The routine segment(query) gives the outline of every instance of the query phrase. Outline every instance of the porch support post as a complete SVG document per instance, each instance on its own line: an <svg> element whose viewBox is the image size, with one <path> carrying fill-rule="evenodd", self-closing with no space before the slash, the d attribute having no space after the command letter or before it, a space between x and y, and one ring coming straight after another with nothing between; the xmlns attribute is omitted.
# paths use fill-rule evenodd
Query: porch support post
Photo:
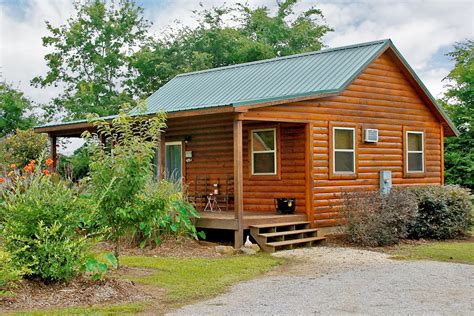
<svg viewBox="0 0 474 316"><path fill-rule="evenodd" d="M233 159L234 161L233 165L234 171L234 206L235 218L237 221L237 229L234 233L234 247L239 249L242 245L244 236L243 235L243 141L242 120L234 119L233 124L233 140L234 154Z"/></svg>
<svg viewBox="0 0 474 316"><path fill-rule="evenodd" d="M157 159L155 163L156 163L157 172L156 177L157 175L157 179L164 179L165 175L165 137L164 132L161 132L159 138L157 146Z"/></svg>
<svg viewBox="0 0 474 316"><path fill-rule="evenodd" d="M444 128L442 124L440 124L440 136L441 154L441 166L440 179L441 185L444 185L445 181L444 170L445 169L444 166Z"/></svg>
<svg viewBox="0 0 474 316"><path fill-rule="evenodd" d="M53 160L53 164L52 167L54 172L56 172L57 166L58 165L57 160L57 138L55 135L49 134L50 142L50 146L51 159Z"/></svg>
<svg viewBox="0 0 474 316"><path fill-rule="evenodd" d="M314 227L314 216L313 193L314 186L313 171L313 134L312 130L314 125L308 122L305 126L305 180L305 184L306 188L305 193L305 205L306 209L307 219L310 223L310 227Z"/></svg>

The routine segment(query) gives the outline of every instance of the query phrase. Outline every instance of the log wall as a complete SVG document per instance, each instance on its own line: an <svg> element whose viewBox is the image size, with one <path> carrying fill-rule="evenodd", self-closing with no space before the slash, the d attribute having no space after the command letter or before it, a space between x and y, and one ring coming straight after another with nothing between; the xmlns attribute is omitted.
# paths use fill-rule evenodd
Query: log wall
<svg viewBox="0 0 474 316"><path fill-rule="evenodd" d="M420 97L400 69L388 55L384 54L378 58L340 95L316 100L298 102L254 109L245 114L246 119L263 118L279 120L309 121L312 125L312 137L313 141L312 168L313 189L312 199L315 221L318 226L331 226L339 224L341 217L337 207L340 203L341 192L346 191L378 189L379 185L379 170L392 170L393 185L442 184L442 129L439 121ZM356 126L357 142L357 174L355 178L331 178L329 170L329 137L330 127L346 124ZM425 131L425 174L420 177L411 177L404 174L403 151L403 128L421 130ZM364 128L375 128L379 130L379 142L375 144L362 143Z"/></svg>
<svg viewBox="0 0 474 316"><path fill-rule="evenodd" d="M256 212L274 212L274 198L283 197L292 197L297 199L297 212L305 213L305 151L304 125L282 123L272 124L244 122L243 131L243 162L244 182L243 203L245 211ZM165 136L165 141L180 141L190 137L183 150L193 151L193 157L191 162L185 162L185 177L189 192L192 196L196 188L196 177L208 176L208 184L219 183L219 189L222 194L226 191L226 178L233 175L233 134L232 115L220 115L172 119L168 121ZM280 131L278 141L280 145L277 155L279 160L280 174L279 179L250 175L249 130L256 128L265 128L268 127L277 127ZM203 190L201 181L197 191Z"/></svg>

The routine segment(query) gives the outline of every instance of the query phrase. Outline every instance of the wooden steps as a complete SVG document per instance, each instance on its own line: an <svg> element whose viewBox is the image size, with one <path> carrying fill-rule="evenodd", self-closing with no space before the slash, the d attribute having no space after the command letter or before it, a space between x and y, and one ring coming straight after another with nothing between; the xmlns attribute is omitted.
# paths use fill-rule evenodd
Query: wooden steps
<svg viewBox="0 0 474 316"><path fill-rule="evenodd" d="M317 236L318 229L314 228L310 228L310 223L306 221L296 222L279 223L259 225L250 225L250 234L257 242L262 249L267 252L274 252L280 250L292 249L296 247L309 247L326 239L327 238Z"/></svg>
<svg viewBox="0 0 474 316"><path fill-rule="evenodd" d="M276 242L271 242L266 244L273 247L285 246L288 245L303 244L308 246L312 246L312 244L308 244L308 243L313 243L311 242L324 240L327 238L323 237L310 237L308 238L304 238L292 240L288 240ZM294 242L298 241L297 242L297 243Z"/></svg>

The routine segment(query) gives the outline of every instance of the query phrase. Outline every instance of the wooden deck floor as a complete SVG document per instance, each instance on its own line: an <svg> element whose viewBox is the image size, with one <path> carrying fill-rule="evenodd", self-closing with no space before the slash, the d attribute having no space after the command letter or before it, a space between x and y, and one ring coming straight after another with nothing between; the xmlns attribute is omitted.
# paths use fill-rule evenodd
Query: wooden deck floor
<svg viewBox="0 0 474 316"><path fill-rule="evenodd" d="M250 225L278 223L291 222L304 221L308 220L306 214L302 213L287 215L282 215L274 213L264 212L257 213L255 212L244 212L243 221L244 229L249 229ZM201 228L221 229L232 230L237 230L237 221L234 217L234 212L229 211L227 212L224 211L220 212L200 212L200 218L196 220L196 227Z"/></svg>

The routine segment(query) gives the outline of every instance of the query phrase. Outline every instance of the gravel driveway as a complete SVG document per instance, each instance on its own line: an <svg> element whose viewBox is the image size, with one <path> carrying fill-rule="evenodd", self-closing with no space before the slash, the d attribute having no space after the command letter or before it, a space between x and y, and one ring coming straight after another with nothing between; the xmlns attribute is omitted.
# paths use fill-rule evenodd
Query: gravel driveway
<svg viewBox="0 0 474 316"><path fill-rule="evenodd" d="M227 292L213 299L188 306L176 311L175 314L225 314L229 315L258 314L375 314L474 315L474 266L461 264L426 261L397 261L389 259L385 254L346 248L316 247L275 253L275 256L292 258L294 263L263 277L234 286Z"/></svg>

